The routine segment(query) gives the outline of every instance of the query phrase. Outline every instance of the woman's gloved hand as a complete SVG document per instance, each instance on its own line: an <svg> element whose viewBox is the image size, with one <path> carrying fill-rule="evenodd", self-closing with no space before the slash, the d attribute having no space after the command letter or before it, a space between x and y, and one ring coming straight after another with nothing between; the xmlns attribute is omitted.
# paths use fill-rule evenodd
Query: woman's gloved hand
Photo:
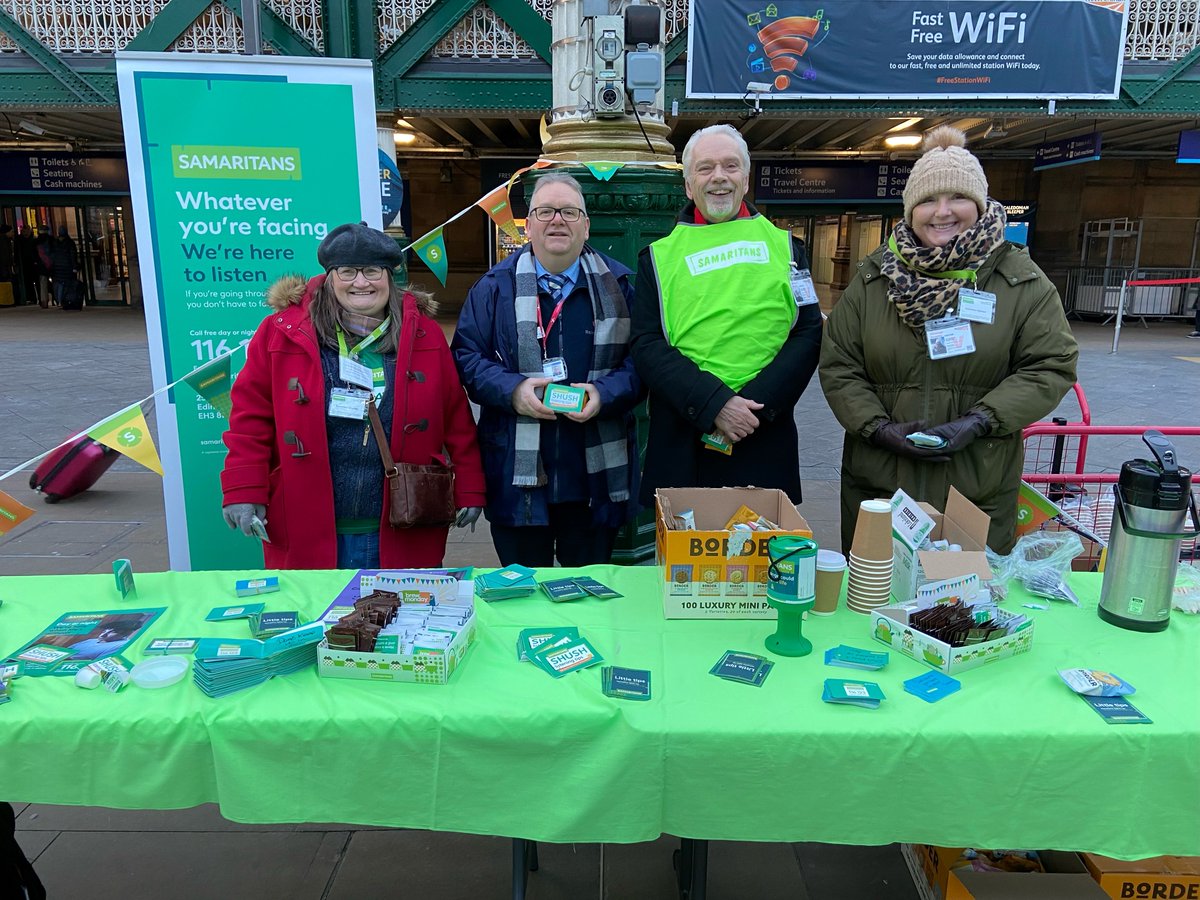
<svg viewBox="0 0 1200 900"><path fill-rule="evenodd" d="M952 453L962 450L978 437L985 435L991 430L991 421L984 412L973 410L963 416L941 425L925 429L926 433L942 437L947 445L937 452Z"/></svg>
<svg viewBox="0 0 1200 900"><path fill-rule="evenodd" d="M871 443L897 455L929 462L949 462L949 457L945 454L946 448L927 448L918 446L907 440L907 435L921 431L932 434L923 420L902 423L884 422L870 436Z"/></svg>
<svg viewBox="0 0 1200 900"><path fill-rule="evenodd" d="M229 528L239 528L246 537L256 537L252 525L253 521L256 517L265 525L266 507L259 504L235 503L224 506L222 510L223 517Z"/></svg>
<svg viewBox="0 0 1200 900"><path fill-rule="evenodd" d="M456 527L462 528L470 526L473 532L474 527L482 512L482 508L478 507L468 507L458 509L455 524Z"/></svg>

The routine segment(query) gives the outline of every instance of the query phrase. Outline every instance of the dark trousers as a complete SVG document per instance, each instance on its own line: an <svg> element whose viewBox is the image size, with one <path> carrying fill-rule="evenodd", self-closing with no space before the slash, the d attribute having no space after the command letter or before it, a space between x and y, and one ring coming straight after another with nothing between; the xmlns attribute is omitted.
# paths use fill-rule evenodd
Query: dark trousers
<svg viewBox="0 0 1200 900"><path fill-rule="evenodd" d="M515 563L535 568L553 566L556 558L563 567L576 567L610 563L617 529L594 526L591 511L587 502L549 504L549 524L544 526L508 526L491 523L491 532L494 545L502 565L506 566Z"/></svg>

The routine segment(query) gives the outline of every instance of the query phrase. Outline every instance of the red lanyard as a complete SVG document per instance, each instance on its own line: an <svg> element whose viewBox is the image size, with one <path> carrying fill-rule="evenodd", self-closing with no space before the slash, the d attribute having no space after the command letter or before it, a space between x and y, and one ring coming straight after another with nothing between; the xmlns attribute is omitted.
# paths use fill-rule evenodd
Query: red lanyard
<svg viewBox="0 0 1200 900"><path fill-rule="evenodd" d="M543 329L540 299L537 304L537 325L541 336L544 358L547 351L549 334L560 316L564 304L567 297L563 296L553 310L551 314L548 326Z"/></svg>

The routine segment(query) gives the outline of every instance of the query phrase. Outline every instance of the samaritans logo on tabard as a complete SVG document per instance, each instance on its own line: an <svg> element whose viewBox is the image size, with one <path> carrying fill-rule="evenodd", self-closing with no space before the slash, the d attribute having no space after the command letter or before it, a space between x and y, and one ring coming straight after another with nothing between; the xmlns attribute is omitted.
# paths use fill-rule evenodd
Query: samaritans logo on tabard
<svg viewBox="0 0 1200 900"><path fill-rule="evenodd" d="M171 145L173 172L177 178L217 178L273 180L301 180L301 163L299 147L262 147L195 145Z"/></svg>
<svg viewBox="0 0 1200 900"><path fill-rule="evenodd" d="M685 258L690 272L694 276L741 264L769 264L770 254L767 243L762 241L736 241L689 255Z"/></svg>

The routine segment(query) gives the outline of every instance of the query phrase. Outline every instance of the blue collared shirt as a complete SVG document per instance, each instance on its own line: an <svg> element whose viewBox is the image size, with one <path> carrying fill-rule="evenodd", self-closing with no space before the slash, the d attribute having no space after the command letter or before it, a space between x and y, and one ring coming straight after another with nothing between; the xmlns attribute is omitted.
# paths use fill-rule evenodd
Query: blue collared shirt
<svg viewBox="0 0 1200 900"><path fill-rule="evenodd" d="M578 257L569 267L558 275L565 280L562 292L563 297L569 296L574 289L580 275L581 263ZM551 274L534 256L534 261L540 289L545 291L544 277Z"/></svg>

